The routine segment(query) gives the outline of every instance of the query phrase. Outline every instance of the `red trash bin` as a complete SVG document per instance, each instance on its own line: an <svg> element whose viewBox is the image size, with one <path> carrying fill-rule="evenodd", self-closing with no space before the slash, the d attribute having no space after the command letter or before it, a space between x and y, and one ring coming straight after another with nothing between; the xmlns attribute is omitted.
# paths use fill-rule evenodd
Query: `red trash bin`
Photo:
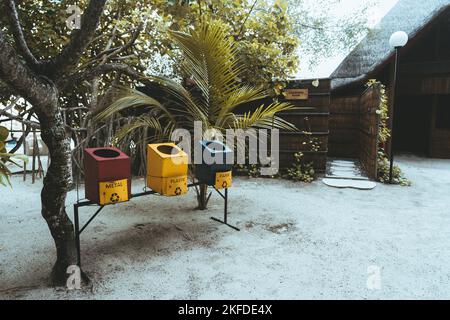
<svg viewBox="0 0 450 320"><path fill-rule="evenodd" d="M128 201L131 194L131 159L124 153L118 149L113 147L103 147L101 148L88 148L84 149L85 190L85 197L90 200L100 205L114 204L119 202Z"/></svg>

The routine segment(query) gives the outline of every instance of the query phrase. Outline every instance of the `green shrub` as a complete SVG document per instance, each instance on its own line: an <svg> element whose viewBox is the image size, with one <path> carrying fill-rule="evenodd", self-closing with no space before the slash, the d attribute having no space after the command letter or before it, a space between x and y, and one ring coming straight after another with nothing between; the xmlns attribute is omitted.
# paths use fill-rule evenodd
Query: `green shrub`
<svg viewBox="0 0 450 320"><path fill-rule="evenodd" d="M382 83L375 80L370 80L366 85L368 88L374 86L380 86L380 105L376 113L379 115L378 142L379 145L377 159L377 179L379 182L389 184L389 179L390 163L384 148L391 135L391 132L388 126L389 114L388 95L387 97L386 88ZM410 186L411 182L403 176L403 174L399 166L394 165L393 170L393 175L392 184L396 184L404 186Z"/></svg>
<svg viewBox="0 0 450 320"><path fill-rule="evenodd" d="M390 163L389 159L383 151L379 151L379 155L377 161L377 169L378 181L384 183L389 184ZM404 177L402 171L397 165L393 165L393 175L392 184L395 184L403 186L410 186L411 182L406 178Z"/></svg>
<svg viewBox="0 0 450 320"><path fill-rule="evenodd" d="M294 153L294 161L293 165L289 168L285 169L282 175L283 178L299 182L304 182L311 183L315 178L315 173L314 166L313 162L305 162L303 158L304 158L304 154L302 152Z"/></svg>

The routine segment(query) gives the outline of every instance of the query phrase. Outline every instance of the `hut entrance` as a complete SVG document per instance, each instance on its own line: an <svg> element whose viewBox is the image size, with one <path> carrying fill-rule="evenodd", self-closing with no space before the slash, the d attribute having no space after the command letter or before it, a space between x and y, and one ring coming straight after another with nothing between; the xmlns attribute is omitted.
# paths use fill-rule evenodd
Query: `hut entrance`
<svg viewBox="0 0 450 320"><path fill-rule="evenodd" d="M416 154L422 156L426 156L429 154L430 142L430 132L433 96L400 96L395 108L394 127L394 142L393 147L395 152Z"/></svg>

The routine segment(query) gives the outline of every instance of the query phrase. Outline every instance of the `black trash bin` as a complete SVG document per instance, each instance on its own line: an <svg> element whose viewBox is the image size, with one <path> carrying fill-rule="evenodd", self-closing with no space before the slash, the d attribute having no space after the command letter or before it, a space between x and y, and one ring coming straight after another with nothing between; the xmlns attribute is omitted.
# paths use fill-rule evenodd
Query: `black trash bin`
<svg viewBox="0 0 450 320"><path fill-rule="evenodd" d="M202 183L213 186L217 189L228 188L231 186L231 172L232 170L234 157L233 152L234 151L220 141L202 140L198 142L201 146L202 154L202 164L195 164L195 170L196 178Z"/></svg>

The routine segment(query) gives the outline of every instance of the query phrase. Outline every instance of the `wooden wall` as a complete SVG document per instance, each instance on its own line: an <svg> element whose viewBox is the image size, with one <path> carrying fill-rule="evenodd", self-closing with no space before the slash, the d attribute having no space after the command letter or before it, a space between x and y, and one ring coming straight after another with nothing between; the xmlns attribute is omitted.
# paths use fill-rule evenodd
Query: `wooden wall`
<svg viewBox="0 0 450 320"><path fill-rule="evenodd" d="M429 156L435 158L450 159L450 109L444 114L438 114L438 108L450 108L450 95L434 95L433 97L430 130L430 137ZM442 119L438 119L438 117L442 117Z"/></svg>
<svg viewBox="0 0 450 320"><path fill-rule="evenodd" d="M329 156L347 158L357 158L358 154L358 148L359 142L358 138L359 130L359 121L360 117L359 108L360 95L356 96L338 97L332 97L330 106L329 129L330 131L328 152Z"/></svg>
<svg viewBox="0 0 450 320"><path fill-rule="evenodd" d="M305 161L313 161L316 172L324 172L326 169L326 165L328 149L329 126L328 122L329 118L330 94L330 79L320 79L317 87L312 84L313 80L298 80L289 82L287 89L308 89L308 99L304 100L284 100L300 107L305 107L306 109L291 111L277 114L282 118L296 125L300 132L280 132L280 165L283 167L288 167L293 163L295 153L301 151L304 155ZM312 138L320 144L319 150L315 151L311 150L309 142Z"/></svg>
<svg viewBox="0 0 450 320"><path fill-rule="evenodd" d="M378 129L379 121L379 117L376 111L380 104L380 91L378 87L374 87L364 91L361 95L340 97L335 95L331 98L329 128L330 130L328 155L332 157L347 158L358 158L370 178L375 179L377 172Z"/></svg>
<svg viewBox="0 0 450 320"><path fill-rule="evenodd" d="M377 179L377 164L378 144L379 116L377 112L381 102L380 87L371 87L362 94L360 98L360 106L359 139L359 148L358 157L370 179Z"/></svg>
<svg viewBox="0 0 450 320"><path fill-rule="evenodd" d="M287 99L280 97L280 101L285 101L300 107L305 107L298 110L281 113L276 115L294 124L299 130L299 132L286 132L280 131L280 146L279 151L281 167L290 167L294 160L294 154L301 151L304 155L305 162L313 161L316 172L325 172L327 159L328 147L329 125L329 114L331 83L330 79L318 79L318 86L313 85L314 80L297 80L289 81L286 88L289 89L307 89L308 93L307 98L301 100ZM270 105L273 101L272 97L241 105L233 111L238 114L243 114L247 112L251 112L262 105ZM164 96L158 89L149 86L138 89L143 92L153 96L158 92L158 99L164 99ZM319 150L310 150L309 140L314 139L320 144Z"/></svg>
<svg viewBox="0 0 450 320"><path fill-rule="evenodd" d="M449 159L450 157L450 130L442 130L436 129L432 131L431 136L431 141L430 150L431 148L430 156L433 158Z"/></svg>
<svg viewBox="0 0 450 320"><path fill-rule="evenodd" d="M436 20L431 30L417 38L415 45L403 54L400 59L398 86L398 94L401 96L408 96L411 100L419 101L427 98L427 103L423 105L426 110L422 114L416 115L418 121L424 121L429 128L425 134L427 139L427 155L434 158L450 158L450 111L443 114L437 111L442 108L450 108L450 8L440 18ZM395 122L407 121L406 119L396 118ZM443 121L447 122L442 126L436 124ZM399 107L410 108L410 104Z"/></svg>

